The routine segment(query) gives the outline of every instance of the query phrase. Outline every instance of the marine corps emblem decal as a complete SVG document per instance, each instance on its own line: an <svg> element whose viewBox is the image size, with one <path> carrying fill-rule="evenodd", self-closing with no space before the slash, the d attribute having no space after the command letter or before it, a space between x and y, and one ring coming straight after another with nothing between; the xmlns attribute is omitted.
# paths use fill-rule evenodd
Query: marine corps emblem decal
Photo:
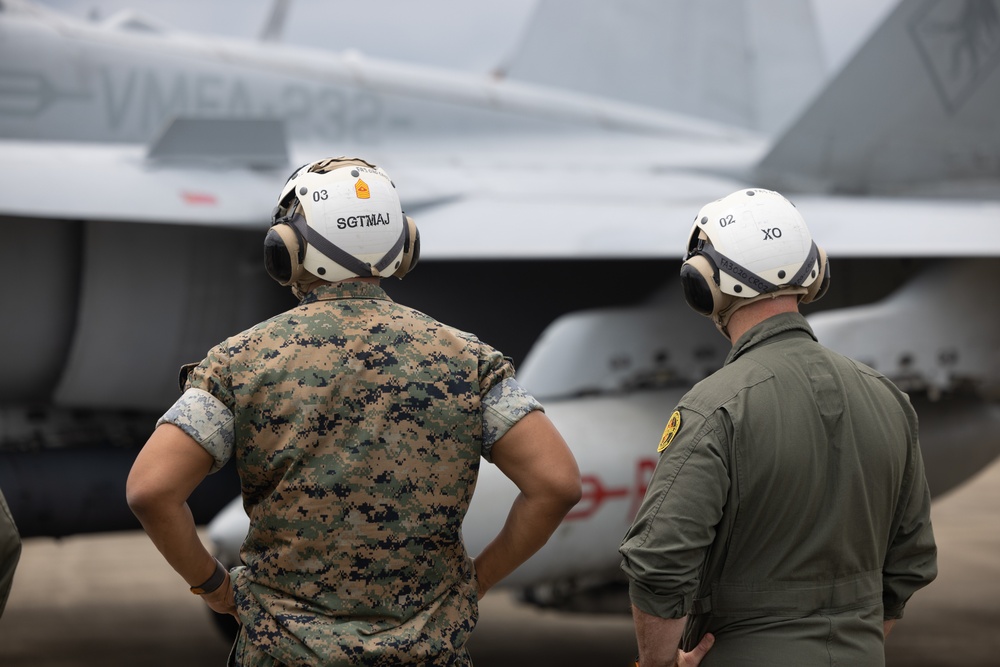
<svg viewBox="0 0 1000 667"><path fill-rule="evenodd" d="M679 411L674 411L669 420L666 426L657 449L657 452L663 452L671 443L680 427L681 421Z"/></svg>

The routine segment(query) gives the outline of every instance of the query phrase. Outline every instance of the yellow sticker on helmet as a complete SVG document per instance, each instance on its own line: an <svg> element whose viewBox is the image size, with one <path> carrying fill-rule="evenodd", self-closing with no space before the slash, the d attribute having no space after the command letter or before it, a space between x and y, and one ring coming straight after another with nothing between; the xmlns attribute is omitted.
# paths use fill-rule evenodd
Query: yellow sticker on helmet
<svg viewBox="0 0 1000 667"><path fill-rule="evenodd" d="M666 426L657 449L657 452L663 452L670 444L679 430L681 424L681 420L679 411L674 411L669 420Z"/></svg>
<svg viewBox="0 0 1000 667"><path fill-rule="evenodd" d="M359 199L370 199L370 190L368 185L364 181L359 179L355 185L356 194Z"/></svg>

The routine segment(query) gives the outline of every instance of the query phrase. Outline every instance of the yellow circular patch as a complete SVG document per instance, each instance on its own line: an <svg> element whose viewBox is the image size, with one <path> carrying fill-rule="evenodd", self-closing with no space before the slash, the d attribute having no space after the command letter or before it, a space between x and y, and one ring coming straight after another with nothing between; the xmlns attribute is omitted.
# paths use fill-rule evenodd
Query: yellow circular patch
<svg viewBox="0 0 1000 667"><path fill-rule="evenodd" d="M681 423L680 415L679 411L674 411L669 420L666 426L657 449L657 452L662 452L669 446L679 430Z"/></svg>

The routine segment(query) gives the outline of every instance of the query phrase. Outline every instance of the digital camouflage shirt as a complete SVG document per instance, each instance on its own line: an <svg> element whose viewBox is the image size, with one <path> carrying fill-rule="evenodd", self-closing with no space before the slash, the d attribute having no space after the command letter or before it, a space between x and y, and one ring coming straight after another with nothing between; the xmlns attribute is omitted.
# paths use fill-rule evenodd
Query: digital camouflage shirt
<svg viewBox="0 0 1000 667"><path fill-rule="evenodd" d="M540 406L515 383L511 361L475 338L392 301L379 286L354 281L316 288L300 305L221 343L188 375L185 395L160 419L183 429L216 458L216 469L235 456L251 529L240 553L245 566L233 572L238 611L252 645L291 665L469 665L464 645L478 618L474 568L461 539L461 526L477 479L480 457L490 458L491 446L521 417Z"/></svg>

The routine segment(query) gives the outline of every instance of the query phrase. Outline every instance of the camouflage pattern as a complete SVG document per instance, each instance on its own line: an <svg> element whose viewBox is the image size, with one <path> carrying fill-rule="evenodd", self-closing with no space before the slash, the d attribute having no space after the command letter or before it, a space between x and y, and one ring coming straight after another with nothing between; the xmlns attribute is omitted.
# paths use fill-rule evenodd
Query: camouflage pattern
<svg viewBox="0 0 1000 667"><path fill-rule="evenodd" d="M187 392L164 418L191 433L222 465L231 439L251 526L241 554L245 566L234 570L237 606L250 646L287 665L470 665L464 645L478 618L477 589L472 562L461 539L461 527L477 478L480 459L519 417L540 406L515 384L511 361L474 337L393 302L378 285L350 282L317 288L296 307L223 342L187 375Z"/></svg>
<svg viewBox="0 0 1000 667"><path fill-rule="evenodd" d="M689 651L707 631L717 639L700 664L704 667L720 665L829 665L875 666L884 665L883 618L899 618L909 597L936 577L936 551L930 519L930 499L919 446L916 415L906 395L880 373L820 346L805 318L795 312L773 316L746 332L734 345L724 367L695 386L680 400L674 438L663 450L638 513L620 548L634 606L662 618L688 618L682 647Z"/></svg>
<svg viewBox="0 0 1000 667"><path fill-rule="evenodd" d="M541 405L512 378L506 378L492 388L484 399L484 427L483 432L484 440L483 455L488 461L492 461L492 447L494 443L525 415L534 410L541 409Z"/></svg>
<svg viewBox="0 0 1000 667"><path fill-rule="evenodd" d="M231 649L227 663L227 667L284 667L284 665L269 654L257 648L248 641L245 625L240 627L237 637Z"/></svg>
<svg viewBox="0 0 1000 667"><path fill-rule="evenodd" d="M201 444L213 457L215 461L210 473L218 472L233 455L235 438L233 414L226 405L206 391L196 388L188 388L184 394L158 421L156 426L167 422L176 425Z"/></svg>

